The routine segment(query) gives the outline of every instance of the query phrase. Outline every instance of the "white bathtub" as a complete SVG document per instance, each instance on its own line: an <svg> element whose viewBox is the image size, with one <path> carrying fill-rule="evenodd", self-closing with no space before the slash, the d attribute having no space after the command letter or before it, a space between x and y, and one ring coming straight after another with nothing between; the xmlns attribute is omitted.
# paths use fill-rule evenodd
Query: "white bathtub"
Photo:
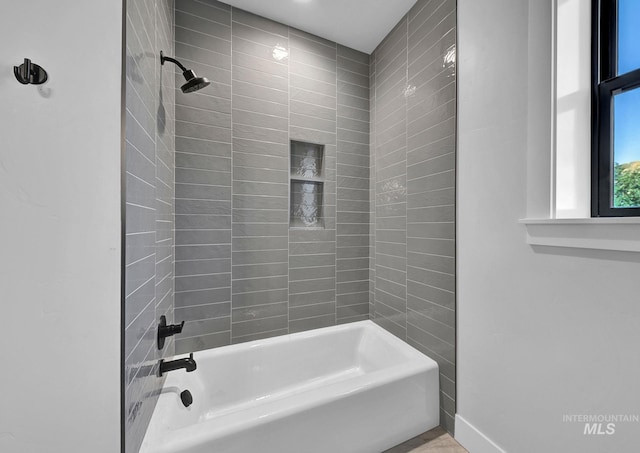
<svg viewBox="0 0 640 453"><path fill-rule="evenodd" d="M152 418L141 449L142 453L378 453L439 425L438 368L435 362L369 320L198 352L194 354L198 369L190 374L180 370L170 372ZM178 394L186 388L193 394L193 404L186 409Z"/></svg>

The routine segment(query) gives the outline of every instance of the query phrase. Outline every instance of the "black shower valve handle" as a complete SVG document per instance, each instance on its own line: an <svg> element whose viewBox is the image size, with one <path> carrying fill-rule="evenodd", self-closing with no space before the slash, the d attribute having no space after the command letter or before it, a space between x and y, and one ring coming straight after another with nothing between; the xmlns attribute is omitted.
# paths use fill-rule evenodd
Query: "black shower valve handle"
<svg viewBox="0 0 640 453"><path fill-rule="evenodd" d="M179 324L175 324L167 325L166 316L162 315L158 326L157 341L158 345L158 349L164 348L165 338L181 333L184 327L185 321L183 321Z"/></svg>
<svg viewBox="0 0 640 453"><path fill-rule="evenodd" d="M166 326L166 330L168 333L167 337L168 336L179 334L181 333L185 323L185 321L183 321L179 324L170 325Z"/></svg>
<svg viewBox="0 0 640 453"><path fill-rule="evenodd" d="M14 66L14 75L18 82L24 85L33 84L37 85L42 84L48 80L48 74L44 69L27 58L24 58L24 62L19 66Z"/></svg>

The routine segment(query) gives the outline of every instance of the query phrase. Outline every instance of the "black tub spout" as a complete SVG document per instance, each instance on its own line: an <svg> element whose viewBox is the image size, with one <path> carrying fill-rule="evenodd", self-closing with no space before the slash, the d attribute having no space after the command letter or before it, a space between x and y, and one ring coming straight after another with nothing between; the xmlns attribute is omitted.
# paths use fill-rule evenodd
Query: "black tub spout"
<svg viewBox="0 0 640 453"><path fill-rule="evenodd" d="M187 372L191 372L197 369L197 365L193 357L193 353L190 353L189 357L175 360L169 361L160 360L159 373L160 376L167 372L184 368Z"/></svg>

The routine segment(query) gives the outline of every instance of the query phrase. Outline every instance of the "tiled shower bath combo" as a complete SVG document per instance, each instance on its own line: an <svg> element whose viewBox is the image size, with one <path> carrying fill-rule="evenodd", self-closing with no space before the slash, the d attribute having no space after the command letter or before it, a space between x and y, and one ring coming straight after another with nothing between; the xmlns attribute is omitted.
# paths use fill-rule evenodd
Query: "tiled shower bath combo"
<svg viewBox="0 0 640 453"><path fill-rule="evenodd" d="M176 93L176 319L186 319L185 335L176 340L177 352L186 352L368 318L368 118L368 56L294 29L218 3L177 2L176 7L176 56L209 76L216 88L195 95ZM314 178L292 172L298 150L316 144L322 155ZM289 195L299 211L303 198L317 200L322 212L320 218L305 221L289 205Z"/></svg>
<svg viewBox="0 0 640 453"><path fill-rule="evenodd" d="M455 218L455 0L420 0L370 55L213 0L132 0L127 2L127 280L126 365L127 451L137 453L165 379L157 378L159 358L200 351L369 319L438 362L440 423L452 433L455 408ZM195 93L183 93L181 72L172 65L159 65L160 50L212 83ZM161 314L171 323L185 321L182 334L171 337L162 352L155 345L155 327Z"/></svg>

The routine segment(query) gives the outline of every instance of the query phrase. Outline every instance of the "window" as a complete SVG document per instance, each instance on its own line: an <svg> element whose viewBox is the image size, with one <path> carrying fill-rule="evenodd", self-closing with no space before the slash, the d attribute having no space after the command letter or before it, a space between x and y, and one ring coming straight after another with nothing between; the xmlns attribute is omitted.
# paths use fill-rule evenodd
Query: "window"
<svg viewBox="0 0 640 453"><path fill-rule="evenodd" d="M603 217L640 216L640 45L640 0L593 0L593 54L592 58L593 74L592 131L592 217Z"/></svg>

